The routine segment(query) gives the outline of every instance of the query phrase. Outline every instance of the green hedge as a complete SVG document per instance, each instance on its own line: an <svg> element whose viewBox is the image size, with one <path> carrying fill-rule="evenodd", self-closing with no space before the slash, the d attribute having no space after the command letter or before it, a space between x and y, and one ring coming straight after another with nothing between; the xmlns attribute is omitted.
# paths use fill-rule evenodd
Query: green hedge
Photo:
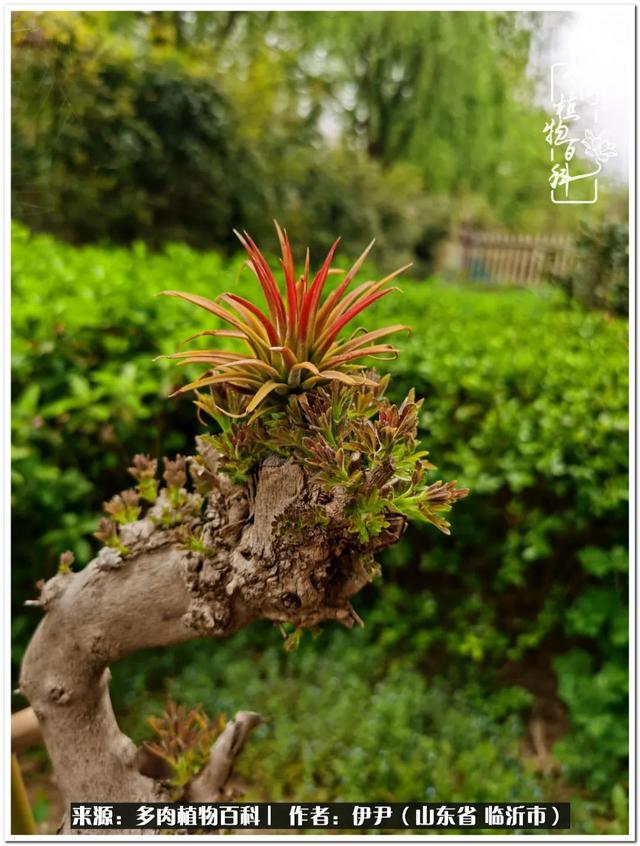
<svg viewBox="0 0 640 846"><path fill-rule="evenodd" d="M374 308L374 320L411 323L415 328L393 370L398 398L413 384L425 399L422 422L426 443L446 479L457 477L473 494L457 507L451 539L413 527L403 542L384 554L382 580L358 600L368 626L357 642L382 661L395 654L412 656L429 674L444 673L456 685L480 679L492 691L498 681L521 684L539 696L538 677L555 679L573 731L555 747L568 777L606 794L625 789L627 625L627 327L624 321L568 305L557 291L473 290L407 280L403 295L386 298ZM256 289L239 264L175 245L156 255L139 246L130 249L74 248L15 227L13 243L13 449L14 624L16 660L35 621L20 607L38 579L52 574L59 552L70 547L83 564L93 548L89 538L104 499L127 484L126 462L137 450L159 454L187 449L198 427L189 401L165 398L183 374L152 357L175 348L177 342L205 325L189 307L153 296L170 287L211 294L227 288ZM362 244L346 243L344 253L355 257Z"/></svg>
<svg viewBox="0 0 640 846"><path fill-rule="evenodd" d="M389 564L403 565L394 577L401 588L427 588L429 594L398 591L394 622L383 636L399 643L409 637L438 664L452 659L500 670L506 679L516 678L538 694L536 679L528 671L532 652L556 672L559 696L568 708L573 734L556 748L569 774L602 791L622 777L627 747L627 620L628 452L627 428L628 338L626 322L565 305L555 292L510 291L491 293L437 288L428 284L406 286L401 305L403 320L412 318L417 330L393 370L398 391L413 385L426 398L423 429L445 478L458 477L473 493L457 513L452 544L413 532L412 540L389 551ZM397 304L386 302L379 309L380 320L397 315ZM407 613L407 596L412 596L417 614Z"/></svg>

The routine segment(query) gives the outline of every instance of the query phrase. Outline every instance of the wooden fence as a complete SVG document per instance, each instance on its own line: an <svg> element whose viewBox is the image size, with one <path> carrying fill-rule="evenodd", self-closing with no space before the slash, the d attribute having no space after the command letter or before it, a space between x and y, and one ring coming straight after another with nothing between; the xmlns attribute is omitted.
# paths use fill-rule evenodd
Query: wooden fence
<svg viewBox="0 0 640 846"><path fill-rule="evenodd" d="M554 276L563 276L571 271L576 260L573 240L567 236L521 235L502 232L492 233L463 228L460 233L460 252L461 270L469 279L523 285L538 284Z"/></svg>

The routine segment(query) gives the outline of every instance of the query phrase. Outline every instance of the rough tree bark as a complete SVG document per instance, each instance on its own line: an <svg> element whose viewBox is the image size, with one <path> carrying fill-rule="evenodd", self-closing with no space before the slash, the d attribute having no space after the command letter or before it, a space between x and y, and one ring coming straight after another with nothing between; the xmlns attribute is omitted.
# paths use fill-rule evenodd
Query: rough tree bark
<svg viewBox="0 0 640 846"><path fill-rule="evenodd" d="M144 518L122 527L119 533L127 554L106 546L82 571L59 573L44 584L38 601L44 616L29 645L21 668L20 689L36 712L64 802L167 801L167 791L161 780L149 776L143 753L118 727L109 695L110 664L141 648L169 646L198 637L225 637L257 619L287 622L306 628L334 619L349 627L360 620L348 600L371 580L376 570L373 552L396 541L404 529L404 520L398 517L384 534L365 546L348 529L344 498L338 489L331 496L309 481L302 466L277 459L266 460L253 485L235 485L217 467L217 456L209 453L206 466L191 464L192 472L206 478L208 490L201 514L189 523L206 545L206 553L186 549L180 533L184 527L158 528L158 503ZM208 764L190 784L185 795L200 802L223 799L235 756L259 718L242 711L213 746ZM309 513L324 512L320 526L309 522ZM59 832L70 833L69 820L64 818Z"/></svg>

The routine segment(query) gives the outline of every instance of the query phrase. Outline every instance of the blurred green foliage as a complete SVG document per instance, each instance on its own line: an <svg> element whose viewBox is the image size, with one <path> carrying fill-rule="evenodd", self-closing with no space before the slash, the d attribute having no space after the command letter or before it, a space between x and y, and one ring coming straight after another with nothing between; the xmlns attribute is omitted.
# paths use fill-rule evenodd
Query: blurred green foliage
<svg viewBox="0 0 640 846"><path fill-rule="evenodd" d="M47 231L73 242L107 241L128 244L138 239L155 248L174 240L200 247L233 251L232 228L248 228L261 243L273 245L272 217L286 218L292 242L307 242L316 251L339 231L346 240L380 239L380 267L391 268L413 259L420 274L431 273L438 246L452 226L463 220L491 226L574 228L579 214L604 215L611 190L596 207L564 208L560 217L543 190L548 176L548 154L541 133L545 118L533 99L534 80L527 72L532 46L544 23L533 13L489 12L347 12L19 12L12 17L12 213L34 230Z"/></svg>
<svg viewBox="0 0 640 846"><path fill-rule="evenodd" d="M221 711L228 717L247 706L263 715L265 722L254 732L235 769L248 786L247 801L361 801L364 795L374 801L502 801L571 800L573 833L612 834L629 830L626 791L622 784L609 785L595 793L567 788L560 777L536 772L532 759L522 755L521 716L526 714L533 698L521 686L495 687L479 676L461 685L449 673L426 678L418 656L407 649L377 648L382 624L368 613L366 628L349 631L327 626L318 638L304 638L296 652L284 651L277 629L262 621L221 642L195 641L177 647L133 655L113 667L112 695L123 720L123 727L137 742L150 738L146 718L161 711L167 694L189 705L202 704L211 717ZM386 587L381 583L382 595L375 598L376 605L385 601Z"/></svg>
<svg viewBox="0 0 640 846"><path fill-rule="evenodd" d="M368 801L468 801L471 795L480 801L541 801L544 787L519 756L520 727L517 712L529 703L520 689L507 689L489 701L476 688L456 689L442 677L427 681L415 666L410 654L386 661L369 649L365 633L326 631L291 654L283 650L265 623L252 630L218 645L192 644L165 657L164 671L173 675L165 690L190 706L202 703L212 715L222 709L229 718L240 708L249 708L263 714L266 722L256 730L238 762L237 772L252 785L247 798L254 801L360 802L365 795ZM148 737L144 715L157 711L162 698L148 697L144 688L132 689L127 681L137 668L135 662L126 661L115 668L114 695L127 714L124 726L138 740ZM513 702L501 708L509 696Z"/></svg>
<svg viewBox="0 0 640 846"><path fill-rule="evenodd" d="M235 116L213 82L201 74L187 72L179 56L168 57L164 51L150 52L145 62L135 58L134 46L112 37L86 16L71 14L20 17L15 29L12 143L15 215L70 240L93 241L107 238L125 243L141 237L151 244L187 238L194 244L224 242L229 231L228 220L244 216L246 206L239 207L239 198L259 200L259 185L252 170L251 155L234 130ZM244 182L249 181L252 191L248 197Z"/></svg>
<svg viewBox="0 0 640 846"><path fill-rule="evenodd" d="M610 220L592 224L583 223L575 244L577 262L571 272L564 275L551 275L551 281L556 284L568 294L586 307L607 309L618 315L627 316L629 312L629 228L627 223Z"/></svg>
<svg viewBox="0 0 640 846"><path fill-rule="evenodd" d="M418 329L391 370L397 390L412 385L426 398L423 427L444 475L472 488L473 495L459 510L453 546L434 538L425 553L421 535L389 551L390 563L399 568L393 580L405 590L427 583L431 601L425 605L424 593L412 595L416 608L430 631L415 627L434 664L455 659L487 668L500 667L507 676L537 652L552 662L558 681L558 695L568 708L573 732L555 751L569 773L597 789L621 778L627 740L627 622L628 442L627 437L628 339L626 322L564 304L555 292L514 291L471 295L468 290L434 291L430 297L418 286L405 286L402 310L420 317ZM417 617L407 610L407 592L399 590L396 617L387 638L409 638ZM393 312L384 302L378 311L381 322Z"/></svg>
<svg viewBox="0 0 640 846"><path fill-rule="evenodd" d="M490 770L496 801L528 792L526 777L489 751L481 735L499 732L498 751L516 735L503 721L532 701L514 682L537 694L535 662L557 679L557 694L568 710L571 732L554 747L565 777L590 791L591 814L623 813L626 786L627 650L627 322L573 305L557 290L477 290L409 279L402 283L403 295L378 302L366 327L407 322L416 328L391 367L393 392L400 400L412 385L425 400L420 424L425 443L443 476L470 487L473 494L458 506L451 539L411 527L404 540L382 556L383 578L358 599L367 628L338 641L336 665L315 663L338 635L329 631L294 658L276 658L268 649L252 687L250 663L221 657L218 672L234 690L269 699L269 711L287 716L264 733L264 749L251 763L283 799L298 778L310 797L361 798L391 783L393 796L405 797L422 778L420 761L430 754L436 795L479 799L486 795L476 773ZM174 244L155 254L139 244L127 249L77 248L13 227L13 440L14 646L16 662L35 621L20 603L34 593L34 582L55 572L59 553L69 547L81 566L91 557L89 534L95 527L103 500L129 484L125 470L135 451L159 455L187 449L198 427L191 403L166 397L188 374L152 357L170 351L188 334L214 324L203 311L201 326L189 306L154 298L161 289L178 288L211 296L228 289L256 295L256 283L240 262ZM115 681L121 704L165 689L190 701L215 697L217 708L252 707L253 701L227 703L206 656L222 647L206 643L189 663L171 656L138 656ZM422 681L421 673L442 677L477 703L488 697L498 728L456 705L439 728L435 716L449 694ZM297 710L314 716L310 745L288 757L291 725ZM261 663L264 640L256 628L238 636L238 650L247 649ZM375 757L388 719L390 749L407 749L405 763ZM451 766L463 756L467 789L455 790ZM279 661L290 661L298 676L278 679ZM324 728L315 703L322 699L333 716ZM348 241L344 247L345 265L364 245ZM360 702L364 709L361 723L350 718ZM354 732L353 743L335 733Z"/></svg>

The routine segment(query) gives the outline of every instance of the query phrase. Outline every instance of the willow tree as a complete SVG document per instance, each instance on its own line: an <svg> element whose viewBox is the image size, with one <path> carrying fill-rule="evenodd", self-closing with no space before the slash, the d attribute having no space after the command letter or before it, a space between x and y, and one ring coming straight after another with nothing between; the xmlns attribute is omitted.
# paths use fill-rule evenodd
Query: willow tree
<svg viewBox="0 0 640 846"><path fill-rule="evenodd" d="M543 22L538 14L510 11L369 11L298 14L298 22L308 38L300 60L312 77L324 78L334 101L332 111L344 139L387 166L400 162L412 163L421 170L426 192L464 198L482 198L488 207L508 223L528 207L540 208L547 175L547 152L539 141L543 116L534 99L534 81L529 73L534 39Z"/></svg>
<svg viewBox="0 0 640 846"><path fill-rule="evenodd" d="M180 364L203 364L205 371L177 393L194 392L198 413L215 421L215 432L198 437L194 455L167 460L160 480L157 459L136 455L130 471L137 484L109 500L96 535L104 546L84 569L73 573L70 558L63 559L59 573L42 585L37 601L44 614L25 654L19 686L37 715L64 802L214 801L229 797L232 763L259 717L243 711L219 732L200 715L173 713L159 728L163 743L138 748L120 730L109 699L109 665L140 648L168 646L199 637L225 637L260 618L294 625L299 632L333 619L349 627L362 622L349 600L379 573L375 552L398 541L408 520L424 520L448 534L447 511L468 492L452 482L426 481L433 468L416 438L419 403L411 392L399 406L384 397L388 379L367 368L369 358L393 358L399 350L387 340L408 327L396 325L344 335L346 328L370 305L396 290L389 284L404 268L380 280L351 285L371 245L324 298L337 240L316 275L310 275L308 251L303 270L296 270L287 235L279 230L285 295L264 258L248 234L240 237L265 296L266 310L232 292L212 300L184 292L165 291L209 312L215 325L196 335L234 347L180 351L171 357ZM172 758L172 731L191 737L187 750ZM71 824L65 818L60 830L68 833Z"/></svg>

